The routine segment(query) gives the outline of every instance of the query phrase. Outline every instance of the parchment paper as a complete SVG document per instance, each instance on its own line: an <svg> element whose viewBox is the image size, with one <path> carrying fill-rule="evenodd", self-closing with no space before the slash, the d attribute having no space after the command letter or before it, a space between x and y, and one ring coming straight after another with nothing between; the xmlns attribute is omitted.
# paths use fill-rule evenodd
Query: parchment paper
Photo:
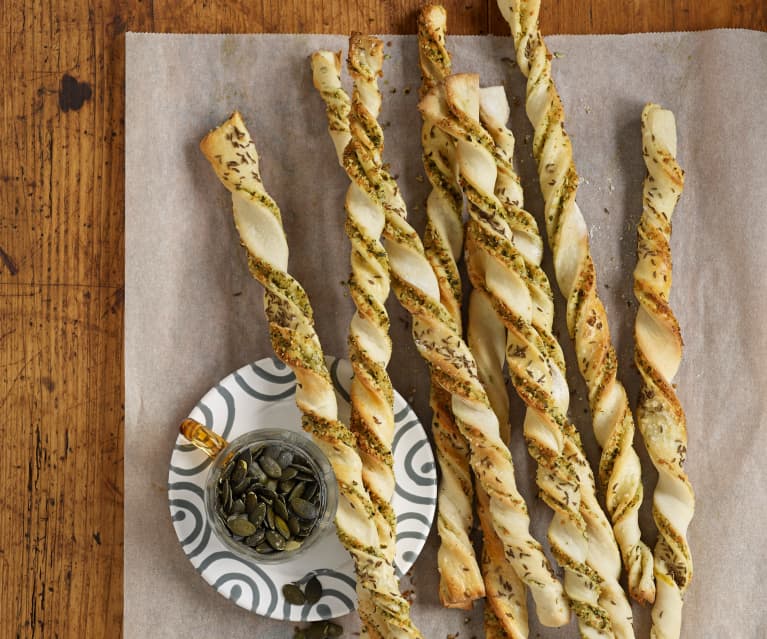
<svg viewBox="0 0 767 639"><path fill-rule="evenodd" d="M327 353L342 356L353 306L342 283L350 272L348 244L343 230L346 177L335 161L321 100L312 87L307 56L317 48L347 49L345 36L176 36L127 34L126 182L125 637L257 637L271 639L293 636L290 624L260 618L235 606L207 586L185 558L170 523L166 487L169 459L178 424L208 388L240 365L271 354L258 284L251 279L231 219L230 199L198 150L198 140L236 108L241 110L261 152L264 183L281 207L291 251L290 270L306 287L316 311L318 331ZM548 38L580 175L579 202L589 225L599 284L620 358L619 373L635 403L639 377L632 364L632 333L636 307L631 290L643 176L639 120L643 103L655 100L677 115L680 161L686 172L686 187L674 218L672 300L686 344L677 387L689 421L688 470L698 498L690 535L696 573L685 603L683 637L749 639L767 636L767 616L763 600L767 504L765 480L767 358L765 274L767 270L765 141L767 137L767 34L737 30L697 33ZM388 55L383 83L386 156L399 180L414 224L422 231L427 187L420 159L417 54L414 37L385 36ZM480 71L483 85L505 83L513 98L512 118L528 207L540 218L541 202L523 107L524 85L508 37L450 37L455 71ZM414 569L414 618L427 638L482 636L481 604L469 613L441 609L437 594L435 532ZM407 314L392 299L393 382L428 425L427 374L409 336ZM535 496L532 465L521 441L521 406L514 398L512 450L520 486L528 499L536 536L544 541L550 514ZM557 309L573 394L571 415L584 436L592 463L598 459L583 390L564 325L564 303L557 289ZM655 542L649 499L657 477L637 436L644 465L645 497L641 520L647 543ZM558 631L539 627L531 605L531 637L576 638L575 623ZM648 635L648 611L634 606L637 637ZM357 628L353 614L342 621L348 632Z"/></svg>

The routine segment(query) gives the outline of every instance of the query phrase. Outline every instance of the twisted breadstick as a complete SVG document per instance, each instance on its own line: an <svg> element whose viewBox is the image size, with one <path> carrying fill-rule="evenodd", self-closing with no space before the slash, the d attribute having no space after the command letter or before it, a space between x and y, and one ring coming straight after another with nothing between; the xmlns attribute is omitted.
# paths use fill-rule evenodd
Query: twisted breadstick
<svg viewBox="0 0 767 639"><path fill-rule="evenodd" d="M545 201L545 219L559 287L567 300L567 322L569 331L574 340L579 369L587 384L595 436L602 449L599 471L607 505L628 574L630 592L640 603L654 600L651 552L639 537L638 512L642 499L641 467L633 446L634 424L625 389L617 378L617 358L611 342L606 312L597 292L595 267L590 253L586 223L575 201L579 178L573 161L570 140L564 129L564 110L551 75L550 55L538 27L540 0L498 0L499 8L511 28L519 67L527 79L527 114L535 130L533 150L537 162L540 185Z"/></svg>
<svg viewBox="0 0 767 639"><path fill-rule="evenodd" d="M653 514L659 532L654 565L657 593L652 613L653 624L651 634L654 639L671 639L680 637L682 598L692 578L693 566L686 534L695 507L694 493L683 467L686 455L687 437L685 416L672 384L681 360L682 340L678 323L668 303L672 266L670 243L672 213L684 186L684 173L676 161L676 128L672 112L648 103L642 113L643 152L648 173L644 183L643 211L638 230L638 260L634 275L634 291L640 305L635 326L635 361L643 380L637 411L637 421L648 451L659 475L653 498Z"/></svg>
<svg viewBox="0 0 767 639"><path fill-rule="evenodd" d="M566 380L565 362L560 346L553 334L554 307L552 290L547 276L540 267L543 243L534 218L522 208L523 196L519 178L514 171L512 161L514 146L513 134L505 126L509 113L508 101L502 86L480 90L480 120L487 129L495 142L495 161L498 172L495 193L503 205L515 245L524 259L528 274L527 283L533 307L533 325L543 341L551 361L559 370L560 380L555 386L559 391L553 394L563 414L567 413L570 395ZM619 552L611 526L598 502L593 474L583 451L579 436L572 424L568 422L564 452L572 462L580 483L580 512L585 521L588 543L587 564L600 578L600 605L607 611L615 637L634 637L631 625L632 614L624 592L618 581L621 569Z"/></svg>
<svg viewBox="0 0 767 639"><path fill-rule="evenodd" d="M249 267L252 274L265 288L265 306L272 344L277 356L295 372L297 379L296 402L302 413L302 426L309 433L328 458L334 470L339 488L339 502L335 520L339 539L351 554L355 564L360 615L369 636L391 638L422 637L409 619L409 603L400 595L393 565L382 553L374 520L375 508L362 484L362 463L356 451L354 434L337 419L336 399L319 340L313 327L313 314L308 298L299 283L288 274L288 248L278 206L265 190L260 176L258 153L239 113L235 112L226 122L208 134L201 142L201 148L221 181L232 194L235 225L248 252Z"/></svg>
<svg viewBox="0 0 767 639"><path fill-rule="evenodd" d="M344 154L344 166L350 178L384 209L386 216L384 236L389 257L393 288L399 300L413 317L413 335L418 350L430 365L434 377L452 396L451 403L460 431L471 444L471 465L476 477L489 496L493 526L503 543L508 556L526 568L525 576L538 605L539 618L547 625L561 625L567 621L568 613L563 600L561 585L557 582L539 544L529 535L529 521L524 503L516 488L511 459L508 449L500 438L498 423L477 374L476 364L454 321L439 299L438 281L426 258L420 238L406 220L406 208L395 182L378 158L371 154L356 154L350 146ZM374 46L377 38L364 38L365 46Z"/></svg>
<svg viewBox="0 0 767 639"><path fill-rule="evenodd" d="M388 257L379 239L386 219L380 209L370 205L367 195L353 184L348 189L345 206L347 214L346 231L352 246L351 256L352 268L349 287L356 309L349 330L349 351L354 373L351 388L351 428L356 435L363 464L363 480L377 510L376 523L383 552L390 561L394 561L396 546L396 518L390 502L394 493L394 473L391 447L394 433L393 392L387 369L391 354L388 314L384 305L389 293ZM312 56L314 82L321 94L328 97L327 107L330 129L340 143L344 137L361 152L380 153L381 138L370 139L364 132L367 122L352 126L353 137L341 114L348 108L340 90L340 53L318 52ZM376 85L376 77L380 72L383 52L377 51L364 68L367 73L354 77L354 119L375 120L380 109L381 97Z"/></svg>
<svg viewBox="0 0 767 639"><path fill-rule="evenodd" d="M440 541L438 552L438 567L440 575L440 599L444 606L471 609L472 601L485 595L485 586L469 535L473 522L473 489L469 464L470 447L459 431L450 407L450 394L433 381L430 390L430 403L433 412L432 429L441 476L438 498L438 530ZM461 331L461 281L457 263L461 256L463 240L462 197L454 170L454 143L426 118L422 128L423 161L425 172L432 186L426 205L427 222L424 234L424 251L437 277L441 301ZM446 11L441 5L428 5L419 12L418 23L419 58L422 76L421 94L450 75L451 59L445 45Z"/></svg>
<svg viewBox="0 0 767 639"><path fill-rule="evenodd" d="M536 262L540 260L540 241L535 240L536 226L529 214L521 209L522 194L510 161L513 139L503 124L508 116L508 104L501 88L485 94L484 117L496 137L497 146L480 124L480 104L478 75L463 75L450 77L446 82L444 98L436 90L421 102L421 108L441 114L440 125L456 138L461 181L468 200L471 219L467 233L469 273L475 288L485 294L508 329L506 353L512 381L528 407L525 429L531 453L539 465L537 479L542 497L557 513L548 532L554 555L566 570L565 587L584 636L630 636L630 609L616 581L621 567L613 540L615 566L612 572L602 563L588 561L592 550L587 528L597 515L591 508L595 503L593 484L588 482L588 465L574 429L565 418L569 397L561 351L551 332L553 309L548 281ZM558 429L547 438L562 437L562 452L542 450L537 432L554 423ZM518 230L526 255L517 250L512 229ZM610 557L610 544L598 547ZM537 371L532 367L535 361L542 362Z"/></svg>
<svg viewBox="0 0 767 639"><path fill-rule="evenodd" d="M487 599L485 607L485 639L522 639L528 636L527 588L506 558L503 545L492 527L487 495L480 486L477 491L477 508L483 535L483 544L481 564ZM503 371L505 356L506 330L487 298L475 289L471 294L469 305L467 342L476 360L478 375L487 393L492 408L498 419L500 437L507 442L510 438L509 415L509 401Z"/></svg>

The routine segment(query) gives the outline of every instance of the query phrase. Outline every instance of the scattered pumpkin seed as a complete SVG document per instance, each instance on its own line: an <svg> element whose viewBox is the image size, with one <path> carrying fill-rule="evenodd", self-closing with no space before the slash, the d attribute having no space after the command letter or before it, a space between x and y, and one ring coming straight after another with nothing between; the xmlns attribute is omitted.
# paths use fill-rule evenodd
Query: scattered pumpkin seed
<svg viewBox="0 0 767 639"><path fill-rule="evenodd" d="M297 585L290 583L284 585L282 588L282 593L286 601L293 605L303 605L305 602L305 595Z"/></svg>
<svg viewBox="0 0 767 639"><path fill-rule="evenodd" d="M305 587L305 599L308 604L313 604L318 602L322 595L322 587L319 579L315 576L310 578Z"/></svg>
<svg viewBox="0 0 767 639"><path fill-rule="evenodd" d="M243 460L238 460L235 465L235 467L231 474L230 481L231 484L236 484L242 481L245 477L247 473L248 469L247 463Z"/></svg>
<svg viewBox="0 0 767 639"><path fill-rule="evenodd" d="M290 517L288 520L288 525L290 532L294 535L298 535L300 531L301 527L298 518L294 517Z"/></svg>
<svg viewBox="0 0 767 639"><path fill-rule="evenodd" d="M248 492L245 497L245 507L246 511L249 515L253 513L256 509L258 505L258 498L254 492Z"/></svg>
<svg viewBox="0 0 767 639"><path fill-rule="evenodd" d="M289 515L288 510L282 498L278 498L273 505L275 514L279 516L285 520L289 519Z"/></svg>
<svg viewBox="0 0 767 639"><path fill-rule="evenodd" d="M266 524L268 528L273 530L275 526L274 517L274 511L273 506L268 506L266 512Z"/></svg>
<svg viewBox="0 0 767 639"><path fill-rule="evenodd" d="M279 534L283 536L286 541L290 539L292 535L288 525L286 521L282 518L278 516L275 516L275 528Z"/></svg>
<svg viewBox="0 0 767 639"><path fill-rule="evenodd" d="M287 540L285 547L285 551L290 551L298 549L302 544L303 543L296 540L292 539L288 541Z"/></svg>

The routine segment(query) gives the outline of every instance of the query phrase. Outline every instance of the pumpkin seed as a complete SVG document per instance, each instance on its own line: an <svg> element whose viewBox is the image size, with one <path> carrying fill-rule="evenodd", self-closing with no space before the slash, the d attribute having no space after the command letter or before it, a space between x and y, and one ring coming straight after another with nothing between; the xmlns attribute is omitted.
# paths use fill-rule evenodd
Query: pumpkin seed
<svg viewBox="0 0 767 639"><path fill-rule="evenodd" d="M322 587L319 579L315 576L310 578L305 587L305 599L308 604L313 604L318 602L322 596Z"/></svg>
<svg viewBox="0 0 767 639"><path fill-rule="evenodd" d="M266 512L266 524L269 529L274 530L275 525L274 518L274 511L273 506L268 506Z"/></svg>
<svg viewBox="0 0 767 639"><path fill-rule="evenodd" d="M291 463L293 459L293 454L288 450L283 450L275 459L282 469L287 468Z"/></svg>
<svg viewBox="0 0 767 639"><path fill-rule="evenodd" d="M233 495L238 496L242 495L249 487L250 483L250 479L246 475L242 480L235 484L234 482L231 483L231 487Z"/></svg>
<svg viewBox="0 0 767 639"><path fill-rule="evenodd" d="M227 521L227 525L230 531L235 535L243 537L248 537L256 532L256 526L246 518L242 517L230 517Z"/></svg>
<svg viewBox="0 0 767 639"><path fill-rule="evenodd" d="M263 450L263 454L272 458L276 460L279 455L282 451L282 446L277 444L273 444L266 446Z"/></svg>
<svg viewBox="0 0 767 639"><path fill-rule="evenodd" d="M265 537L265 529L260 529L243 540L245 544L251 547L255 547L264 541Z"/></svg>
<svg viewBox="0 0 767 639"><path fill-rule="evenodd" d="M315 623L307 629L305 633L306 639L325 639L325 634L324 630L325 622L319 622Z"/></svg>
<svg viewBox="0 0 767 639"><path fill-rule="evenodd" d="M314 523L310 523L310 524L303 526L302 525L298 534L301 537L306 537L311 533L314 528Z"/></svg>
<svg viewBox="0 0 767 639"><path fill-rule="evenodd" d="M318 485L313 482L306 484L305 490L301 496L305 499L310 500L314 497L318 490Z"/></svg>
<svg viewBox="0 0 767 639"><path fill-rule="evenodd" d="M267 476L273 479L279 479L282 474L282 468L279 463L272 458L265 455L260 459L258 463L260 467Z"/></svg>
<svg viewBox="0 0 767 639"><path fill-rule="evenodd" d="M270 545L265 541L255 547L256 551L262 554L273 554L274 550L271 545Z"/></svg>
<svg viewBox="0 0 767 639"><path fill-rule="evenodd" d="M300 458L296 457L291 465L294 468L298 471L304 472L304 473L312 475L315 473L312 468L304 463L299 463L295 460Z"/></svg>
<svg viewBox="0 0 767 639"><path fill-rule="evenodd" d="M281 478L282 481L286 481L294 479L298 475L298 470L293 467L288 467L283 470Z"/></svg>
<svg viewBox="0 0 767 639"><path fill-rule="evenodd" d="M292 535L288 525L284 519L278 516L275 516L275 528L279 534L283 536L286 541L290 539Z"/></svg>
<svg viewBox="0 0 767 639"><path fill-rule="evenodd" d="M245 507L246 511L249 515L253 513L257 507L258 503L258 498L254 492L248 492L245 497Z"/></svg>
<svg viewBox="0 0 767 639"><path fill-rule="evenodd" d="M340 625L333 622L325 622L324 627L324 631L325 637L333 638L340 637L343 633L343 629Z"/></svg>
<svg viewBox="0 0 767 639"><path fill-rule="evenodd" d="M266 540L269 545L275 550L280 551L285 549L286 540L278 533L272 530L266 531Z"/></svg>
<svg viewBox="0 0 767 639"><path fill-rule="evenodd" d="M293 605L303 605L305 602L305 595L297 585L289 583L284 585L282 588L282 593L286 601Z"/></svg>
<svg viewBox="0 0 767 639"><path fill-rule="evenodd" d="M249 466L248 475L254 478L259 483L263 483L267 481L267 476L259 465L259 464L254 462Z"/></svg>
<svg viewBox="0 0 767 639"><path fill-rule="evenodd" d="M266 488L272 491L276 491L278 487L278 483L277 479L268 479L268 480L265 484Z"/></svg>
<svg viewBox="0 0 767 639"><path fill-rule="evenodd" d="M288 520L288 526L292 534L295 535L299 534L301 528L300 523L298 518L294 517L290 517Z"/></svg>
<svg viewBox="0 0 767 639"><path fill-rule="evenodd" d="M289 519L289 515L288 510L282 498L276 499L273 505L275 514L280 516L281 518L285 520Z"/></svg>
<svg viewBox="0 0 767 639"><path fill-rule="evenodd" d="M285 551L290 551L298 549L302 544L302 543L303 542L292 539L288 541L287 540L285 547Z"/></svg>
<svg viewBox="0 0 767 639"><path fill-rule="evenodd" d="M299 481L293 488L288 496L288 502L295 497L302 497L306 488L306 482Z"/></svg>
<svg viewBox="0 0 767 639"><path fill-rule="evenodd" d="M233 498L232 495L231 487L228 482L223 484L222 506L225 512L230 513L231 511Z"/></svg>
<svg viewBox="0 0 767 639"><path fill-rule="evenodd" d="M247 463L243 460L236 461L236 463L231 475L230 480L230 484L236 484L242 481L245 477L247 473L248 469Z"/></svg>
<svg viewBox="0 0 767 639"><path fill-rule="evenodd" d="M300 518L306 520L316 520L318 513L317 507L311 502L299 497L297 497L290 500L290 505L294 513Z"/></svg>
<svg viewBox="0 0 767 639"><path fill-rule="evenodd" d="M291 479L292 480L280 480L278 487L279 493L284 494L289 493L296 484L296 481Z"/></svg>
<svg viewBox="0 0 767 639"><path fill-rule="evenodd" d="M264 486L265 487L260 487L255 491L261 496L262 500L264 500L271 504L278 499L278 495L275 491Z"/></svg>
<svg viewBox="0 0 767 639"><path fill-rule="evenodd" d="M239 466L240 460L245 462L246 471L248 470L252 462L252 454L250 448L245 448L239 453L235 459L235 464Z"/></svg>
<svg viewBox="0 0 767 639"><path fill-rule="evenodd" d="M236 499L232 505L231 512L235 514L241 514L245 511L246 507L244 501L241 499Z"/></svg>
<svg viewBox="0 0 767 639"><path fill-rule="evenodd" d="M253 512L249 514L248 519L257 527L261 526L263 522L266 515L267 509L267 505L264 503L259 503L256 507Z"/></svg>

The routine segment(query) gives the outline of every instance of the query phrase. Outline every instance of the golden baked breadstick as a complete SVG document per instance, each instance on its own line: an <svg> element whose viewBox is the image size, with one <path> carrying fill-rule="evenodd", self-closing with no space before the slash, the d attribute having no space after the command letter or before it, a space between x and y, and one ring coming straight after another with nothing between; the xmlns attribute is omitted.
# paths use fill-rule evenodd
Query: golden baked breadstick
<svg viewBox="0 0 767 639"><path fill-rule="evenodd" d="M349 330L349 352L354 374L350 391L351 401L351 429L357 436L358 447L363 463L363 480L377 510L376 523L383 552L390 561L394 561L396 546L396 518L391 504L395 483L391 448L394 434L393 393L391 382L386 368L391 357L391 341L389 335L389 319L385 304L390 288L387 255L379 239L386 217L355 184L351 184L347 192L345 205L347 216L345 228L352 246L351 255L352 272L349 282L349 289L356 308ZM381 98L375 82L383 60L380 50L354 77L354 101L353 119L364 121L349 131L348 118L341 117L348 105L340 84L340 53L318 52L311 57L315 86L327 100L329 126L338 143L337 150L344 138L362 153L381 153L379 137L370 148L371 139L364 134L364 130L371 128L380 110Z"/></svg>
<svg viewBox="0 0 767 639"><path fill-rule="evenodd" d="M523 500L517 491L510 453L499 435L498 422L477 374L476 363L447 309L441 304L438 281L425 255L421 241L414 229L406 222L406 208L395 181L374 154L359 155L348 151L344 155L344 165L349 177L383 207L386 215L385 244L389 255L392 284L398 299L412 315L414 340L419 352L429 363L433 376L451 395L451 405L461 432L471 444L471 465L475 476L489 496L493 526L503 543L508 556L527 566L528 585L537 599L541 621L548 625L561 625L567 621L568 613L561 586L554 576L539 544L529 535L529 522Z"/></svg>
<svg viewBox="0 0 767 639"><path fill-rule="evenodd" d="M296 402L302 413L302 426L309 433L328 458L334 470L339 488L339 502L335 520L339 539L351 554L355 565L360 616L370 636L388 638L422 637L409 618L410 606L400 593L393 565L382 552L375 523L375 508L362 484L362 462L357 452L354 434L337 419L337 402L320 344L314 328L312 309L306 294L298 282L288 274L288 247L278 206L264 188L260 175L258 154L254 143L239 114L235 112L229 119L202 139L201 148L223 185L232 193L234 220L242 242L247 250L250 273L265 287L265 305L271 341L277 356L293 370L297 377Z"/></svg>
<svg viewBox="0 0 767 639"><path fill-rule="evenodd" d="M551 57L538 27L540 0L498 0L499 9L511 28L519 68L527 78L527 114L534 128L533 152L537 162L540 186L545 202L544 215L559 288L567 300L567 325L574 342L579 369L588 387L594 432L602 451L599 468L600 481L605 491L606 502L627 571L631 596L641 602L652 602L655 591L652 570L652 554L640 538L638 514L643 495L639 457L633 447L634 423L625 389L617 378L617 357L611 341L606 312L597 292L596 273L590 250L586 224L575 200L579 180L573 160L571 144L564 127L564 111L551 74Z"/></svg>
<svg viewBox="0 0 767 639"><path fill-rule="evenodd" d="M600 541L605 542L598 520L599 511L587 461L574 428L566 419L569 396L561 351L551 332L553 304L547 278L539 266L541 244L533 218L521 208L522 194L511 164L513 138L504 125L509 109L502 87L486 90L484 116L495 136L495 141L480 125L480 99L478 75L466 74L447 78L444 94L436 89L421 101L421 109L432 111L442 127L456 138L461 182L468 200L471 219L467 232L467 254L472 284L486 295L508 329L506 352L512 382L528 408L524 427L532 455L539 464L537 479L542 497L556 512L548 534L554 554L566 571L565 587L584 636L633 636L630 629L631 611L618 583L620 560L608 523L604 520L608 543L597 546L607 556L603 561L589 561L595 549L588 527L593 525ZM562 439L562 451L544 449L539 441L556 441ZM613 570L606 562L614 555Z"/></svg>
<svg viewBox="0 0 767 639"><path fill-rule="evenodd" d="M447 607L470 609L474 600L485 595L485 587L469 534L472 528L474 495L469 464L470 447L459 431L450 407L450 394L433 381L430 390L430 403L433 412L432 425L436 455L441 472L438 500L437 524L440 541L437 558L440 577L440 601ZM432 188L426 203L427 222L424 234L424 251L437 277L441 300L460 330L461 324L461 281L457 263L463 250L463 200L454 170L454 142L426 118L422 127L423 165ZM450 75L451 60L445 44L446 26L446 12L443 6L431 4L422 8L418 18L419 59L422 76L421 94Z"/></svg>
<svg viewBox="0 0 767 639"><path fill-rule="evenodd" d="M643 380L637 411L637 421L648 451L659 476L653 497L653 513L659 536L654 552L654 567L657 590L653 608L651 636L655 639L679 639L681 628L682 598L692 578L693 566L686 533L694 511L695 501L693 490L683 467L686 458L687 436L685 416L672 382L680 363L683 345L679 326L668 302L672 279L672 262L670 244L672 214L684 185L684 173L676 160L677 135L673 113L654 104L647 104L642 113L642 131L643 153L648 174L644 181L643 210L638 229L638 258L634 276L634 291L639 304L635 328L635 361Z"/></svg>

